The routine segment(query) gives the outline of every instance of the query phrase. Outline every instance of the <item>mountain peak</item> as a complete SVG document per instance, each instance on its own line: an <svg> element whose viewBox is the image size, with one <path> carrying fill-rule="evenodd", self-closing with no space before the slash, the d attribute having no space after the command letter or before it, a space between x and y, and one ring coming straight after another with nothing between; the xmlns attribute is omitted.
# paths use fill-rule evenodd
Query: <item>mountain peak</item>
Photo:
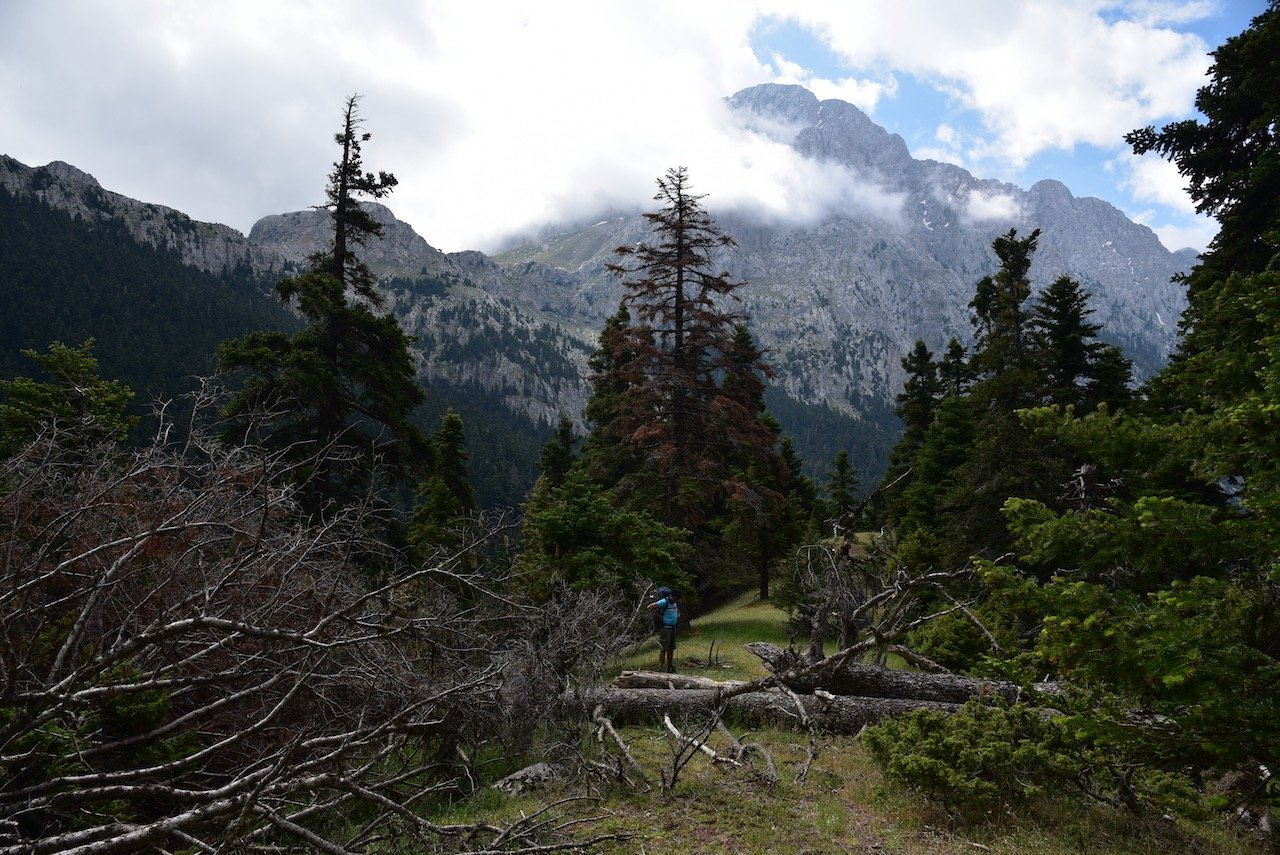
<svg viewBox="0 0 1280 855"><path fill-rule="evenodd" d="M1044 179L1035 183L1029 190L1031 194L1046 198L1065 199L1071 199L1075 198L1068 186L1062 182L1054 179Z"/></svg>
<svg viewBox="0 0 1280 855"><path fill-rule="evenodd" d="M66 162L55 160L40 168L51 177L61 181L84 184L96 187L101 186L95 177Z"/></svg>
<svg viewBox="0 0 1280 855"><path fill-rule="evenodd" d="M361 201L361 205L384 229L384 238L369 241L360 254L373 270L381 276L396 275L412 276L427 272L433 272L448 266L447 258L413 230L411 226L398 219L389 207L377 202ZM332 220L329 210L318 208L263 217L254 224L248 238L256 244L268 248L295 263L301 263L312 253L325 247L332 239Z"/></svg>
<svg viewBox="0 0 1280 855"><path fill-rule="evenodd" d="M740 90L728 99L730 107L738 111L749 111L767 119L790 125L810 126L816 119L819 107L819 99L807 89L798 85L766 83Z"/></svg>
<svg viewBox="0 0 1280 855"><path fill-rule="evenodd" d="M729 105L738 112L772 123L776 127L760 129L786 138L802 155L820 160L834 161L864 172L890 174L900 170L910 163L911 157L905 142L899 135L891 134L854 105L838 99L820 100L810 91L799 85L762 84L739 91L728 100ZM779 135L777 125L787 132Z"/></svg>

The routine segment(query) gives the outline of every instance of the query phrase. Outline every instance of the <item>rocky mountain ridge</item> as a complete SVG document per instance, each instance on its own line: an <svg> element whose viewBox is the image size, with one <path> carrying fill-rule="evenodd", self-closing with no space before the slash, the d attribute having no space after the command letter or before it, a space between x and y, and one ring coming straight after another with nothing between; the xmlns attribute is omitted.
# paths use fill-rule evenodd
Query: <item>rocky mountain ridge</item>
<svg viewBox="0 0 1280 855"><path fill-rule="evenodd" d="M718 211L711 197L707 208L738 245L718 260L732 275L747 280L742 306L778 372L777 384L795 405L785 404L802 421L806 406L838 411L843 428L823 420L826 432L875 433L881 450L895 429L889 410L902 381L900 360L919 337L938 350L951 335L969 340L968 304L976 281L997 267L990 241L1011 229L1042 231L1031 276L1041 286L1064 272L1078 279L1094 294L1095 318L1108 338L1124 346L1143 374L1157 369L1173 346L1184 293L1169 278L1189 268L1193 258L1164 250L1153 233L1102 200L1076 197L1058 181L1042 181L1027 190L974 176L954 165L912 158L905 143L846 102L820 100L802 87L766 85L744 90L728 100L745 128L789 145L806 158L823 164L854 188L849 197L816 221L779 224L742 211ZM615 247L643 240L647 229L640 208L577 226L549 226L539 239L492 257L475 251L443 254L381 204L368 206L387 236L366 246L361 256L382 279L387 304L417 341L421 379L481 389L515 411L550 426L562 411L578 417L589 393L586 363L602 321L616 309L622 288L605 267ZM0 187L90 220L118 219L137 242L175 253L187 264L211 271L251 270L265 283L298 266L328 239L327 212L311 210L266 216L245 236L225 226L194 221L179 212L105 191L92 177L62 162L34 168L1 158ZM804 431L804 424L784 424L789 432ZM847 439L833 435L828 442L839 448ZM873 475L875 461L859 463Z"/></svg>
<svg viewBox="0 0 1280 855"><path fill-rule="evenodd" d="M757 334L779 368L778 382L793 396L805 402L826 402L854 414L860 400L892 401L903 379L899 361L919 337L937 351L950 336L971 339L968 306L976 281L997 268L991 240L1015 227L1022 234L1042 230L1031 276L1039 288L1064 273L1075 277L1094 295L1095 321L1103 325L1105 337L1125 347L1143 377L1160 368L1175 343L1177 319L1186 305L1182 288L1170 280L1194 263L1194 252L1169 253L1152 232L1101 199L1076 197L1059 181L1041 181L1028 190L977 177L952 164L912 159L903 140L876 125L856 107L841 101L821 101L802 87L769 84L745 90L728 100L745 126L786 142L807 158L834 166L881 207L885 198L898 200L895 211L860 209L858 203L830 210L819 222L784 225L762 222L742 212L717 212L712 198L705 203L723 228L737 239L737 248L721 260L730 273L751 283L740 292ZM540 240L505 252L497 259L509 265L543 263L579 280L580 297L574 301L583 321L599 324L616 303L617 285L603 270L601 248L633 243L644 231L639 217L616 217L586 228L550 231Z"/></svg>
<svg viewBox="0 0 1280 855"><path fill-rule="evenodd" d="M122 224L139 244L175 253L186 265L217 274L234 269L244 269L259 277L269 278L278 274L288 265L281 254L253 242L232 227L197 221L172 208L139 201L105 189L94 177L65 162L57 161L39 167L29 167L6 155L0 155L0 187L16 197L33 197L54 209L64 211L87 222L113 221Z"/></svg>

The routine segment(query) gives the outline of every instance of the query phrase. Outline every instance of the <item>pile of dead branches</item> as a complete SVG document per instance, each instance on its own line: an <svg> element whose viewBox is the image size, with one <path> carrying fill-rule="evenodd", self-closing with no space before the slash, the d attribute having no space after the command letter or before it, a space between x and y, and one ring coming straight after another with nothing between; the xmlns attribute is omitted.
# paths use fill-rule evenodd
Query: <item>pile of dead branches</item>
<svg viewBox="0 0 1280 855"><path fill-rule="evenodd" d="M0 466L0 854L202 851L368 851L410 840L419 851L579 851L592 845L558 833L554 814L505 826L435 824L421 810L432 797L461 790L475 777L475 746L511 733L530 733L543 713L539 693L556 692L575 660L608 656L615 623L601 610L576 602L577 611L600 625L560 628L555 645L532 643L545 615L509 600L456 549L415 567L371 533L385 529L374 501L339 509L319 519L302 514L283 470L293 463L210 441L193 448L78 448L50 434ZM489 520L469 549L504 531L505 521Z"/></svg>

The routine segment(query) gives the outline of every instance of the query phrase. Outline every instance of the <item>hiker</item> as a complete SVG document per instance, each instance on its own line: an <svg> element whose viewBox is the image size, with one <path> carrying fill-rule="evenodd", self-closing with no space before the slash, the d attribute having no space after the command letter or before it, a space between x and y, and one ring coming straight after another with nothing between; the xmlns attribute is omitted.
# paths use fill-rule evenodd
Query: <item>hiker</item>
<svg viewBox="0 0 1280 855"><path fill-rule="evenodd" d="M648 607L653 614L657 625L659 644L659 671L674 673L673 657L675 648L677 627L679 620L679 593L663 585L657 591L659 599Z"/></svg>

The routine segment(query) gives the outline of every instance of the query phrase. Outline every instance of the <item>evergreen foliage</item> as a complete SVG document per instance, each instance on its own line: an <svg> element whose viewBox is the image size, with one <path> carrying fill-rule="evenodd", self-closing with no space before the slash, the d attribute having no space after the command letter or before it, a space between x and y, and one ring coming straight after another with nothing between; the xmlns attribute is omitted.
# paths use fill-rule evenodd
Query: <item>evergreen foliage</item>
<svg viewBox="0 0 1280 855"><path fill-rule="evenodd" d="M172 416L182 397L196 387L196 377L211 375L215 368L214 351L219 342L260 329L295 330L298 322L264 293L266 287L244 267L219 276L187 266L173 253L138 244L119 221L107 220L91 224L50 207L31 197L16 198L0 187L0 339L0 379L27 375L31 364L24 351L45 351L52 342L94 342L93 353L103 376L114 378L137 393L127 409L130 416L148 416L147 405L154 400L173 401ZM174 427L182 429L182 418L176 418Z"/></svg>
<svg viewBox="0 0 1280 855"><path fill-rule="evenodd" d="M338 453L319 457L319 467L300 466L296 476L306 492L309 511L318 513L331 503L343 504L368 491L383 471L391 474L393 484L413 484L414 473L430 461L430 446L410 418L425 396L416 380L408 339L393 315L374 312L381 302L371 273L352 251L369 236L381 236L381 226L359 206L358 196L383 197L396 182L391 175L362 172L361 145L370 135L362 131L355 95L345 105L342 131L334 137L343 150L326 188L334 227L333 239L326 249L313 255L306 273L277 282L276 295L283 303L292 303L309 323L296 335L265 331L223 343L217 352L221 369L243 375L244 383L225 409L225 436L232 442L249 442L272 451L289 451L298 461L316 460L316 449L329 448Z"/></svg>
<svg viewBox="0 0 1280 855"><path fill-rule="evenodd" d="M634 602L644 595L649 581L657 579L674 588L686 590L693 580L685 566L689 555L688 532L662 523L646 512L619 508L611 496L579 469L571 469L557 486L541 478L525 504L524 544L513 571L520 585L537 601L545 601L560 582L576 590L618 591Z"/></svg>
<svg viewBox="0 0 1280 855"><path fill-rule="evenodd" d="M1214 52L1209 82L1197 92L1195 105L1203 119L1185 119L1156 130L1151 126L1133 131L1125 137L1137 154L1155 152L1173 162L1188 183L1188 190L1199 212L1215 216L1221 227L1200 267L1188 279L1190 303L1199 303L1200 292L1233 273L1248 275L1267 269L1280 246L1280 127L1280 94L1275 87L1276 57L1280 55L1280 6L1273 0L1242 34L1232 37ZM1192 305L1184 317L1184 349L1197 350L1195 329L1211 319L1200 314L1202 306Z"/></svg>
<svg viewBox="0 0 1280 855"><path fill-rule="evenodd" d="M1034 299L1027 275L1040 232L1021 238L1012 230L992 243L1001 269L977 282L972 302L975 343L970 358L954 339L939 362L921 340L902 362L908 376L896 410L906 426L883 483L895 487L885 501L885 511L920 559L958 567L975 554L992 556L1006 553L1013 543L999 510L1006 499L1016 496L1056 502L1070 471L1069 461L1054 446L1032 438L1018 414L1021 409L1047 404L1085 414L1102 404L1114 408L1130 401L1131 366L1117 347L1098 341L1099 326L1089 322L1088 294L1070 277L1061 276Z"/></svg>
<svg viewBox="0 0 1280 855"><path fill-rule="evenodd" d="M841 449L833 462L831 475L827 483L827 507L826 512L829 518L840 518L853 510L860 491L858 474L850 463L848 451Z"/></svg>
<svg viewBox="0 0 1280 855"><path fill-rule="evenodd" d="M475 493L477 507L485 509L518 507L532 488L538 476L539 453L548 436L548 426L511 409L497 391L487 390L475 384L457 385L433 383L425 403L416 411L413 421L424 432L431 432L450 409L456 411L465 425L469 456L467 468Z"/></svg>
<svg viewBox="0 0 1280 855"><path fill-rule="evenodd" d="M1101 327L1086 320L1093 311L1089 304L1089 296L1075 280L1063 275L1057 279L1038 296L1031 309L1030 325L1042 374L1042 398L1045 403L1056 406L1070 406L1082 414L1104 403L1114 408L1124 406L1130 399L1131 368L1118 347L1096 340Z"/></svg>
<svg viewBox="0 0 1280 855"><path fill-rule="evenodd" d="M903 358L901 364L907 375L902 392L897 395L895 413L903 425L903 431L890 456L889 465L884 477L884 483L898 483L904 490L912 484L913 463L925 442L934 419L943 392L943 381L940 376L939 365L923 340L917 340L912 352ZM900 510L894 515L901 516Z"/></svg>
<svg viewBox="0 0 1280 855"><path fill-rule="evenodd" d="M477 504L468 469L469 454L466 448L465 428L461 416L450 408L442 418L439 426L430 441L434 460L433 471L419 484L409 531L409 540L424 558L442 549L454 553L468 545L478 531Z"/></svg>
<svg viewBox="0 0 1280 855"><path fill-rule="evenodd" d="M576 460L575 449L578 439L575 435L572 421L567 415L561 414L556 431L543 447L539 462L540 473L550 487L555 487L562 483Z"/></svg>
<svg viewBox="0 0 1280 855"><path fill-rule="evenodd" d="M124 412L134 393L120 382L102 378L98 371L98 362L92 354L93 339L78 347L71 347L55 341L44 354L25 349L24 354L39 364L48 378L45 382L24 376L0 383L0 456L7 456L47 431L55 430L67 433L77 444L94 445L104 442L123 443L138 420Z"/></svg>
<svg viewBox="0 0 1280 855"><path fill-rule="evenodd" d="M932 420L942 389L937 363L923 340L918 340L912 352L902 359L902 367L908 373L903 390L897 397L896 415L902 420L904 427L903 435L895 452L896 457L909 458L910 454L923 443L925 433Z"/></svg>
<svg viewBox="0 0 1280 855"><path fill-rule="evenodd" d="M1006 235L996 238L992 245L1001 265L998 272L979 281L970 305L975 333L975 344L969 366L979 381L972 392L978 407L1006 413L1031 403L1037 387L1033 345L1026 303L1032 292L1028 277L1031 261L1040 233L1038 229L1020 239L1012 228Z"/></svg>
<svg viewBox="0 0 1280 855"><path fill-rule="evenodd" d="M1210 81L1196 99L1204 117L1129 135L1136 152L1156 151L1179 165L1201 210L1218 216L1222 227L1203 263L1187 277L1189 302L1177 355L1137 400L1127 388L1128 365L1112 346L1097 343L1082 289L1060 278L1023 317L1033 337L1019 339L1012 294L1028 243L1007 242L997 250L1008 269L981 283L973 305L979 322L972 386L958 398L972 401L973 436L967 462L930 468L930 441L955 397L945 397L914 460L917 478L905 491L899 523L916 527L920 537L964 542L965 553L993 556L976 562L986 596L974 611L1018 628L1018 644L983 667L1064 681L1070 694L1054 703L1068 714L1062 728L1028 719L1009 732L1010 712L969 711L953 720L895 722L868 735L882 764L901 780L956 800L1018 798L1020 787L1061 779L1075 781L1090 795L1127 808L1257 805L1280 807L1274 772L1280 765L1280 625L1273 618L1280 604L1280 296L1276 148L1280 6L1275 4L1216 52ZM977 530L972 511L1001 495L1005 531ZM1236 777L1261 781L1246 791L1210 796L1207 783ZM997 448L1005 459L1003 470L991 466Z"/></svg>
<svg viewBox="0 0 1280 855"><path fill-rule="evenodd" d="M622 492L634 492L637 487L635 475L640 471L643 458L629 447L623 432L622 410L624 397L633 380L622 369L634 359L634 352L628 338L632 335L631 315L623 304L606 322L599 336L599 346L587 363L591 371L592 393L584 410L584 416L592 427L582 445L582 460L587 472L599 483L623 487Z"/></svg>
<svg viewBox="0 0 1280 855"><path fill-rule="evenodd" d="M691 192L686 169L674 168L657 181L660 210L645 215L652 228L652 241L617 248L618 261L609 268L620 277L624 290L619 311L607 323L592 361L593 395L585 413L593 428L583 447L583 467L625 507L644 511L668 524L692 532L696 573L701 586L723 591L741 582L740 572L725 565L754 566L761 593L767 597L770 568L785 544L778 540L787 471L779 455L779 428L764 404L766 381L772 374L741 315L725 307L743 284L716 270L717 252L733 245Z"/></svg>
<svg viewBox="0 0 1280 855"><path fill-rule="evenodd" d="M736 473L750 462L777 472L774 427L762 418L763 379L773 374L741 326L742 317L723 306L743 284L715 271L713 252L732 245L733 239L721 232L690 189L686 169L674 168L658 181L660 210L645 215L653 229L654 241L616 249L620 261L609 266L621 279L625 293L621 302L633 320L624 327L622 319L602 335L602 347L607 349L596 383L606 398L617 395L615 411L591 416L643 463L646 478L657 478L661 492L657 516L689 530L707 520L707 508L746 486Z"/></svg>
<svg viewBox="0 0 1280 855"><path fill-rule="evenodd" d="M894 445L889 438L897 435L901 425L887 402L869 396L858 398L853 405L854 415L831 407L825 403L804 403L791 396L779 386L770 384L765 391L765 402L769 413L776 418L786 436L792 439L797 453L805 460L807 474L819 482L825 482L830 475L829 466L841 449L848 452L851 464L869 484L879 483Z"/></svg>

